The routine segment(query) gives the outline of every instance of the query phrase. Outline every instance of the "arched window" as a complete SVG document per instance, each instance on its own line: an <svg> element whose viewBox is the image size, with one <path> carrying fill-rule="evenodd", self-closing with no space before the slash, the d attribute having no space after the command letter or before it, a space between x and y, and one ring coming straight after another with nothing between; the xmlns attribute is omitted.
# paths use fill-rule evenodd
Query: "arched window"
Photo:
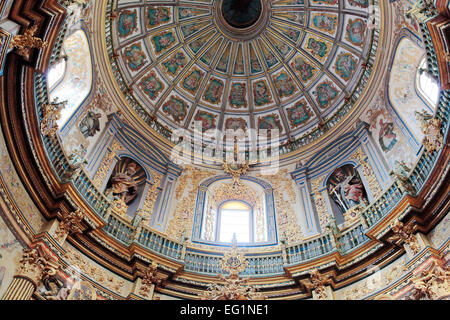
<svg viewBox="0 0 450 320"><path fill-rule="evenodd" d="M419 93L423 96L428 104L434 108L438 103L440 87L436 80L431 76L429 72L427 72L426 57L421 63L418 69L416 82Z"/></svg>
<svg viewBox="0 0 450 320"><path fill-rule="evenodd" d="M228 201L221 206L219 211L218 228L218 237L217 241L222 242L231 242L235 233L238 242L252 242L253 240L251 207L245 203L240 201Z"/></svg>
<svg viewBox="0 0 450 320"><path fill-rule="evenodd" d="M65 75L67 65L66 60L66 58L61 58L58 62L51 66L47 74L47 78L49 90L52 91L59 82L62 81Z"/></svg>

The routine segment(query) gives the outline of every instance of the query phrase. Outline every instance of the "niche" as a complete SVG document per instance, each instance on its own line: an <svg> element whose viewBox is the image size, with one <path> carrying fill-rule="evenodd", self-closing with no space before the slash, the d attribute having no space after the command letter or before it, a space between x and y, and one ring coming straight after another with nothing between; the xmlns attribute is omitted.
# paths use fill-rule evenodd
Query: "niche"
<svg viewBox="0 0 450 320"><path fill-rule="evenodd" d="M122 205L122 214L133 215L137 210L144 191L145 183L147 178L145 170L136 162L132 159L127 157L123 157L117 163L107 183L105 194L110 200Z"/></svg>
<svg viewBox="0 0 450 320"><path fill-rule="evenodd" d="M336 169L327 180L327 187L328 193L332 201L330 201L331 206L337 225L345 222L344 214L352 208L358 205L364 206L368 205L367 193L359 174L353 165L347 164Z"/></svg>

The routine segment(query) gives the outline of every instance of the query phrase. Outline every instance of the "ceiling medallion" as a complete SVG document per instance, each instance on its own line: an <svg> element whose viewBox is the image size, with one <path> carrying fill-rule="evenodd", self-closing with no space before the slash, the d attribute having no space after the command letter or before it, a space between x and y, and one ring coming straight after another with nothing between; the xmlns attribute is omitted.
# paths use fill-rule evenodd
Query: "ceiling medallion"
<svg viewBox="0 0 450 320"><path fill-rule="evenodd" d="M263 32L268 24L270 15L270 8L266 1L258 0L218 0L215 5L215 20L217 25L222 32L232 40L250 40L257 37L262 32Z"/></svg>

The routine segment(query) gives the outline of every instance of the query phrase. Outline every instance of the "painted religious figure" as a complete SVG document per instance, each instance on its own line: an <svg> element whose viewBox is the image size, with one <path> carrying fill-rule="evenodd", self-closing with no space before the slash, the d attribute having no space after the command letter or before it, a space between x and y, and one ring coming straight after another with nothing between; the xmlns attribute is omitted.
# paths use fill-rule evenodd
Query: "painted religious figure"
<svg viewBox="0 0 450 320"><path fill-rule="evenodd" d="M152 37L152 41L153 41L156 52L159 53L171 47L174 42L175 42L175 38L173 34L173 32L165 32L158 35Z"/></svg>
<svg viewBox="0 0 450 320"><path fill-rule="evenodd" d="M266 82L262 80L255 82L253 85L254 101L257 106L261 106L272 102L271 95Z"/></svg>
<svg viewBox="0 0 450 320"><path fill-rule="evenodd" d="M231 88L231 90L229 100L231 106L236 108L247 107L246 94L246 84L244 83L232 83Z"/></svg>
<svg viewBox="0 0 450 320"><path fill-rule="evenodd" d="M204 99L214 104L220 102L221 97L224 85L223 81L222 81L218 79L212 79L207 87L205 92L204 95Z"/></svg>
<svg viewBox="0 0 450 320"><path fill-rule="evenodd" d="M369 0L348 0L349 4L356 7L367 8L368 8L369 4Z"/></svg>
<svg viewBox="0 0 450 320"><path fill-rule="evenodd" d="M338 75L342 78L347 81L350 79L351 75L356 68L356 64L357 62L350 53L340 53L336 59L335 65L335 69Z"/></svg>
<svg viewBox="0 0 450 320"><path fill-rule="evenodd" d="M358 18L356 19L350 19L346 28L346 39L349 41L353 44L358 46L362 46L363 44L364 36L366 29L366 25L362 19Z"/></svg>
<svg viewBox="0 0 450 320"><path fill-rule="evenodd" d="M315 91L317 102L318 102L320 107L324 108L330 105L331 103L336 97L338 93L337 89L334 86L331 82L327 81L320 84L316 87L316 93Z"/></svg>
<svg viewBox="0 0 450 320"><path fill-rule="evenodd" d="M125 58L128 63L128 65L132 71L137 71L147 62L145 53L143 52L142 47L140 43L136 44L134 44L131 46L125 49Z"/></svg>
<svg viewBox="0 0 450 320"><path fill-rule="evenodd" d="M261 130L261 129L265 129L269 132L274 129L278 129L281 134L282 130L282 126L281 123L277 114L271 114L266 116L265 116L258 119L258 129Z"/></svg>
<svg viewBox="0 0 450 320"><path fill-rule="evenodd" d="M311 111L310 110L307 106L306 101L303 100L298 102L292 107L287 109L288 118L290 122L293 127L296 127L309 120L312 115Z"/></svg>
<svg viewBox="0 0 450 320"><path fill-rule="evenodd" d="M329 33L333 34L336 28L337 22L337 16L336 16L329 14L323 13L325 14L320 14L314 15L312 20L314 26Z"/></svg>
<svg viewBox="0 0 450 320"><path fill-rule="evenodd" d="M153 70L150 74L141 81L140 86L148 96L151 100L155 100L158 96L160 92L164 89L164 84L157 78L156 74Z"/></svg>
<svg viewBox="0 0 450 320"><path fill-rule="evenodd" d="M325 42L317 40L311 37L311 38L308 39L306 48L309 49L312 54L317 56L321 58L325 57L328 51L328 48Z"/></svg>
<svg viewBox="0 0 450 320"><path fill-rule="evenodd" d="M79 128L85 139L86 138L95 136L96 133L100 131L100 123L99 119L102 117L101 113L96 113L92 111L88 111L83 119L80 121Z"/></svg>
<svg viewBox="0 0 450 320"><path fill-rule="evenodd" d="M197 69L195 69L187 75L184 79L182 84L183 88L190 92L191 94L195 95L196 92L199 87L203 77L203 72Z"/></svg>
<svg viewBox="0 0 450 320"><path fill-rule="evenodd" d="M203 111L199 111L196 116L195 119L195 121L200 121L201 123L203 133L204 132L210 129L212 129L216 127L215 120L216 122L216 116L210 113Z"/></svg>
<svg viewBox="0 0 450 320"><path fill-rule="evenodd" d="M189 44L189 46L194 53L196 53L200 50L206 41L205 39L201 38L200 38L193 41Z"/></svg>
<svg viewBox="0 0 450 320"><path fill-rule="evenodd" d="M137 30L137 12L136 10L130 11L132 10L124 10L120 15L118 21L118 26L119 36L121 37L125 37L129 35Z"/></svg>
<svg viewBox="0 0 450 320"><path fill-rule="evenodd" d="M309 64L301 57L297 57L291 64L294 69L298 72L302 80L306 82L307 81L311 79L314 75L316 68Z"/></svg>
<svg viewBox="0 0 450 320"><path fill-rule="evenodd" d="M147 11L147 27L150 28L158 26L162 24L167 23L170 21L171 11L170 13L170 8L165 7L161 7L157 6L159 7L149 7Z"/></svg>
<svg viewBox="0 0 450 320"><path fill-rule="evenodd" d="M262 67L256 54L253 47L251 46L249 47L250 53L250 67L251 73L258 73L262 71Z"/></svg>
<svg viewBox="0 0 450 320"><path fill-rule="evenodd" d="M185 54L182 52L176 52L170 59L163 63L164 67L166 68L167 72L173 75L177 75L175 74L177 73L179 68L183 68L185 65L187 61Z"/></svg>
<svg viewBox="0 0 450 320"><path fill-rule="evenodd" d="M296 90L295 91L296 88L293 83L292 79L284 72L283 72L278 75L278 76L274 77L274 82L280 97L284 97L292 95Z"/></svg>
<svg viewBox="0 0 450 320"><path fill-rule="evenodd" d="M181 99L177 97L172 96L163 106L162 108L164 112L172 116L172 117L175 121L179 123L183 121L186 116L188 107L186 103Z"/></svg>
<svg viewBox="0 0 450 320"><path fill-rule="evenodd" d="M379 133L379 143L383 151L387 153L387 152L391 151L397 142L397 137L395 132L394 131L394 124L391 122L384 122L382 118L379 121L380 128Z"/></svg>
<svg viewBox="0 0 450 320"><path fill-rule="evenodd" d="M181 30L183 34L184 38L186 38L198 31L201 26L200 24L196 23L190 23L192 24L185 25L181 27Z"/></svg>
<svg viewBox="0 0 450 320"><path fill-rule="evenodd" d="M348 210L360 204L364 205L368 204L366 191L358 172L356 170L352 165L345 165L337 169L336 169L327 181L327 187L329 195L340 209L343 214Z"/></svg>
<svg viewBox="0 0 450 320"><path fill-rule="evenodd" d="M228 45L225 51L221 57L216 67L216 70L223 72L227 72L229 57L230 59L230 52L231 48L229 47L232 45Z"/></svg>
<svg viewBox="0 0 450 320"><path fill-rule="evenodd" d="M247 123L245 119L241 118L228 118L225 123L225 126L226 130L235 130L235 131L240 129L245 132L247 127Z"/></svg>

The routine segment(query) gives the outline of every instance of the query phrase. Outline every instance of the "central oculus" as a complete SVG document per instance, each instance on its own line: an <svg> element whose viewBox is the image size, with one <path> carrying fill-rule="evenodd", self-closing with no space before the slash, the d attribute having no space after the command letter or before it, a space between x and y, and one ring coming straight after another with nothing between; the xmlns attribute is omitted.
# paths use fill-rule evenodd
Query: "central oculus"
<svg viewBox="0 0 450 320"><path fill-rule="evenodd" d="M222 5L222 13L224 18L228 24L235 28L241 28L241 29L249 27L259 20L262 10L261 0L223 0Z"/></svg>

